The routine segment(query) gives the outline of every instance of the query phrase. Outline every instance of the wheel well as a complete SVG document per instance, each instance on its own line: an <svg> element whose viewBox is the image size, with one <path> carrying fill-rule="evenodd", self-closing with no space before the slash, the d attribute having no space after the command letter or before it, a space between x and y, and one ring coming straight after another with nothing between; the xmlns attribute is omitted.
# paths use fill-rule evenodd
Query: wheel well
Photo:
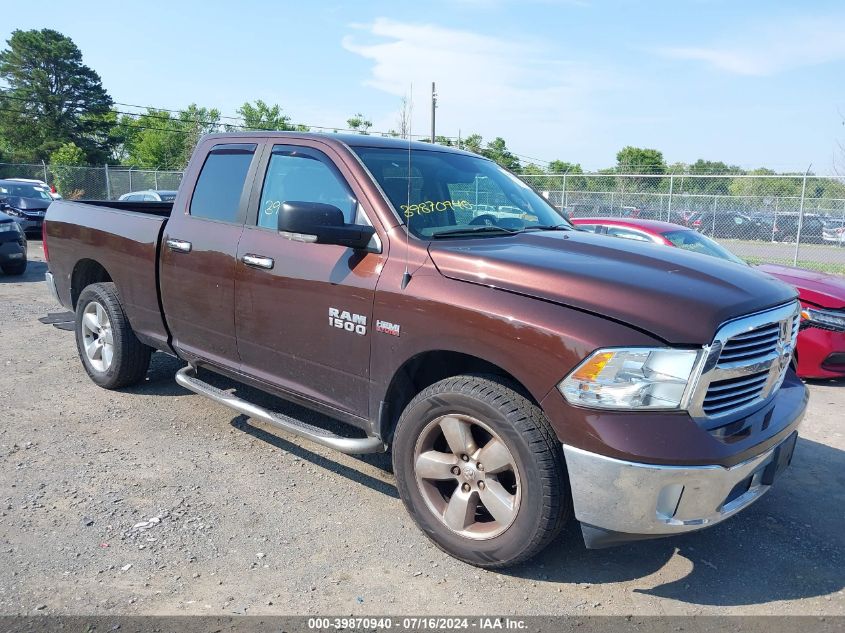
<svg viewBox="0 0 845 633"><path fill-rule="evenodd" d="M402 412L413 397L427 387L446 378L468 374L481 374L499 376L512 388L535 404L538 403L527 389L512 375L497 365L471 355L445 350L436 350L419 354L406 361L393 376L384 399L384 408L380 416L379 431L382 438L389 443L396 424Z"/></svg>
<svg viewBox="0 0 845 633"><path fill-rule="evenodd" d="M94 283L107 282L113 281L111 277L103 266L94 260L86 259L78 261L75 266L71 278L71 303L75 310L79 296L84 288Z"/></svg>

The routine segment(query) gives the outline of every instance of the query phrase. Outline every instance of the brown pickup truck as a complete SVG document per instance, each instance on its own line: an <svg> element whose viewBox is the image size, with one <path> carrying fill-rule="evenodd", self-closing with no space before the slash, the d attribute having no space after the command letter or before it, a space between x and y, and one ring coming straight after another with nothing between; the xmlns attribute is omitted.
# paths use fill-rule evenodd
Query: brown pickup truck
<svg viewBox="0 0 845 633"><path fill-rule="evenodd" d="M759 498L791 460L808 393L789 366L800 320L795 290L753 269L693 253L577 231L543 197L488 159L450 148L377 137L268 132L206 136L197 147L174 203L56 201L46 214L44 250L49 262L48 283L61 303L76 313L76 339L82 364L94 382L112 390L144 380L152 351L159 350L186 361L175 377L180 385L251 417L349 454L391 450L399 494L416 523L440 548L467 562L491 568L524 560L548 544L573 514L589 548L686 532L721 522ZM332 416L350 427L343 435L309 425L212 386L199 371L217 373Z"/></svg>

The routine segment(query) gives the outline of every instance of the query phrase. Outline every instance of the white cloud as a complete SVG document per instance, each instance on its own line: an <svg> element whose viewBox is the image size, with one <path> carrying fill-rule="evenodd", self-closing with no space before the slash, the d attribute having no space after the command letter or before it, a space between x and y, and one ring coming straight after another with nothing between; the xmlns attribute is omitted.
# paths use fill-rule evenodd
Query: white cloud
<svg viewBox="0 0 845 633"><path fill-rule="evenodd" d="M486 138L501 134L516 146L514 139L540 134L545 136L554 135L564 144L568 138L587 134L592 121L588 105L598 87L607 88L610 82L605 74L579 63L560 59L560 54L548 44L537 40L529 41L508 36L497 36L427 24L401 22L379 17L370 24L352 26L358 33L344 37L342 44L347 50L373 62L366 84L398 98L408 93L409 85L413 82L415 97L414 132L423 132L427 129L429 84L436 81L438 96L438 132L454 137L460 127L463 134L479 132ZM539 147L536 143L521 143L522 147ZM393 114L386 127L394 127Z"/></svg>
<svg viewBox="0 0 845 633"><path fill-rule="evenodd" d="M661 54L675 59L702 61L720 70L741 75L760 76L772 75L783 71L845 59L845 15L835 15L822 18L801 18L772 22L760 25L752 25L732 37L732 42L721 42L711 46L673 47L658 49Z"/></svg>

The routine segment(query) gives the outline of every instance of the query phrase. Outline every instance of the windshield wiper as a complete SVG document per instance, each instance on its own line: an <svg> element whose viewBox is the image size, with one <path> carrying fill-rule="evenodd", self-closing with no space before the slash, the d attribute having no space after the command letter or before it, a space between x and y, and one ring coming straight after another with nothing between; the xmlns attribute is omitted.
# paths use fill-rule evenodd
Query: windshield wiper
<svg viewBox="0 0 845 633"><path fill-rule="evenodd" d="M568 231L573 229L569 225L563 223L555 225L533 225L527 226L523 229L524 231L535 230L561 230Z"/></svg>
<svg viewBox="0 0 845 633"><path fill-rule="evenodd" d="M434 239L442 237L464 236L482 233L491 233L511 235L521 233L521 230L510 229L498 226L488 225L482 225L474 227L458 228L440 231L432 234L430 237Z"/></svg>

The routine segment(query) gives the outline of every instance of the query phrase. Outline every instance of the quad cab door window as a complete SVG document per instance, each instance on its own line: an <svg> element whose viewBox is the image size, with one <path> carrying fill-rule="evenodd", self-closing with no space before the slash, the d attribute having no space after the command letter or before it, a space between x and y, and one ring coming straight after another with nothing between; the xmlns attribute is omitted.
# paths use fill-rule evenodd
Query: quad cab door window
<svg viewBox="0 0 845 633"><path fill-rule="evenodd" d="M278 145L272 147L257 202L239 244L236 280L236 328L243 371L273 385L363 417L368 415L368 382L374 293L382 260L376 238L359 194L327 154L308 146ZM327 235L338 229L354 233L357 226L368 239L356 246L320 240L320 236L286 231L279 224L279 212L286 213L294 207L303 226L309 226L309 212L317 219L334 214L334 222Z"/></svg>
<svg viewBox="0 0 845 633"><path fill-rule="evenodd" d="M162 299L175 345L186 354L227 366L239 364L234 319L235 281L235 255L242 232L252 180L250 176L257 147L254 143L217 144L211 148L197 178L188 209L175 209L165 228L161 261Z"/></svg>

